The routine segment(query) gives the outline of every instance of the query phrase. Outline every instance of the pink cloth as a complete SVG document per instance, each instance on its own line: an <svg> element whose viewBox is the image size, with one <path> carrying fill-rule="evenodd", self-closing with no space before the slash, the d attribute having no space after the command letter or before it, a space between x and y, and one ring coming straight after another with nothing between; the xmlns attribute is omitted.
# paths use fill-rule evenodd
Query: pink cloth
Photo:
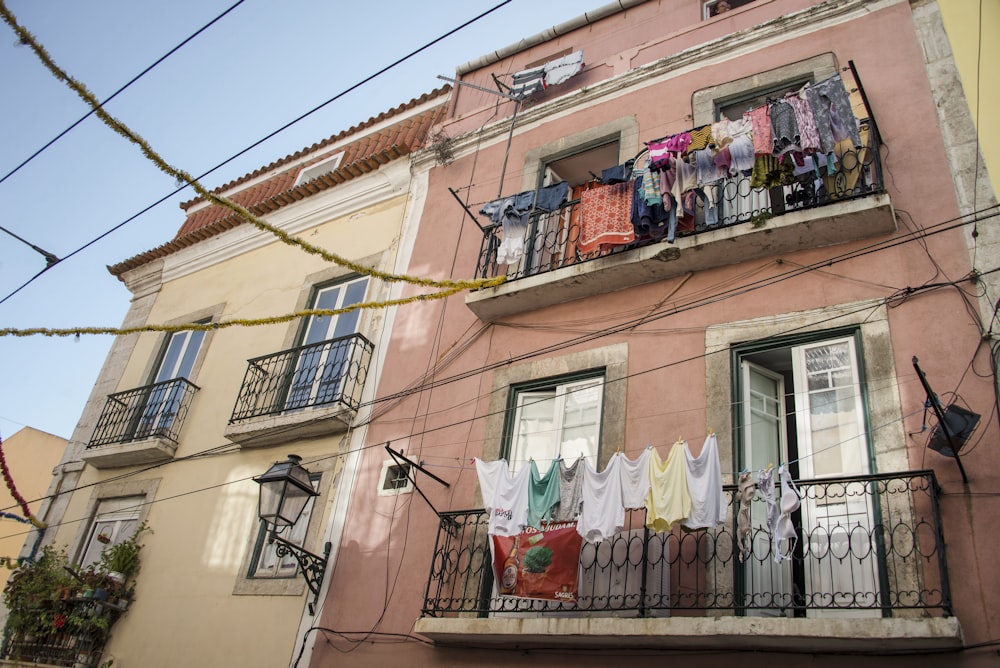
<svg viewBox="0 0 1000 668"><path fill-rule="evenodd" d="M821 146L817 127L811 107L808 101L797 94L789 94L786 98L787 102L791 105L794 111L799 128L800 136L800 146L802 151L808 153L819 151Z"/></svg>
<svg viewBox="0 0 1000 668"><path fill-rule="evenodd" d="M634 238L634 228L631 222L631 207L634 187L631 181L601 186L583 192L581 196L580 238L577 247L582 253L598 249L602 250L632 242Z"/></svg>
<svg viewBox="0 0 1000 668"><path fill-rule="evenodd" d="M764 155L771 155L773 151L773 146L771 132L771 124L768 106L764 106L756 107L748 111L745 117L748 116L752 126L754 148L755 154Z"/></svg>

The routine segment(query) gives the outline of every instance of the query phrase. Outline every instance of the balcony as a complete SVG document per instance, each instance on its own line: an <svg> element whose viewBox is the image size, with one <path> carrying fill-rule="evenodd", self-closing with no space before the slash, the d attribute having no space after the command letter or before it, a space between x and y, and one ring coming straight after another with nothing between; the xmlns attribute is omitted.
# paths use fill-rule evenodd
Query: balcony
<svg viewBox="0 0 1000 668"><path fill-rule="evenodd" d="M655 533L644 528L644 511L630 511L629 527L615 538L596 544L583 543L579 559L578 600L573 604L498 596L493 581L486 514L480 510L442 513L421 619L414 630L440 643L504 647L558 646L693 649L769 649L823 651L961 646L961 630L953 617L935 479L931 471L800 481L801 508L792 516L799 536L791 558L777 564L760 494L751 504L750 554L743 561L736 535L736 488L725 488L731 504L727 523L713 530Z"/></svg>
<svg viewBox="0 0 1000 668"><path fill-rule="evenodd" d="M183 377L109 395L92 437L81 458L97 468L110 468L157 463L172 459L177 447L178 438L194 394L199 388Z"/></svg>
<svg viewBox="0 0 1000 668"><path fill-rule="evenodd" d="M516 264L497 264L497 253L503 233L499 224L485 227L475 275L484 278L507 275L507 283L467 294L466 304L481 320L492 321L502 317L711 268L811 248L834 245L896 232L895 216L884 186L877 134L867 120L860 125L863 147L845 153L832 169L825 165L798 175L786 185L768 189L751 187L751 176L743 175L720 181L706 189L715 189L715 215L707 215L704 201L697 197L692 216L679 226L675 243L667 243L664 231L638 233L633 243L583 253L578 249L580 200L571 200L560 210L532 215L525 240L523 258Z"/></svg>
<svg viewBox="0 0 1000 668"><path fill-rule="evenodd" d="M78 668L98 666L105 645L111 629L128 603L112 603L90 599L74 598L60 601L47 601L47 606L30 611L35 617L35 630L31 632L19 631L5 635L2 657L14 665L62 666Z"/></svg>
<svg viewBox="0 0 1000 668"><path fill-rule="evenodd" d="M248 360L247 370L225 436L243 447L264 446L347 431L358 409L374 345L359 333Z"/></svg>

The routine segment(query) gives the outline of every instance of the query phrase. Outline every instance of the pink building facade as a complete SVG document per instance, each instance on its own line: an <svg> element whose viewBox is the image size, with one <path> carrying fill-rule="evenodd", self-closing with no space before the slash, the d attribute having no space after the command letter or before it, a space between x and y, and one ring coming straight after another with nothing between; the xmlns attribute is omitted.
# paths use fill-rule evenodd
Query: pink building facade
<svg viewBox="0 0 1000 668"><path fill-rule="evenodd" d="M753 651L756 662L988 665L1000 627L1000 607L988 599L1000 586L990 531L997 514L997 420L992 350L995 253L988 220L972 224L949 139L964 119L941 116L935 103L950 72L931 64L940 26L934 2L765 0L726 3L691 0L617 2L460 67L435 149L413 155L414 214L419 224L407 273L438 278L507 277L500 286L400 307L384 345L387 350L336 558L327 575L325 601L304 640L310 665L389 665L604 665L619 659L645 666L687 660L723 665ZM489 517L475 462L506 461L511 472L591 466L596 474L652 452L690 474L702 454L722 472L708 487L724 501L710 526L684 527L694 511L634 508L581 544L570 603L506 595L491 566ZM769 482L787 472L798 493L777 484L777 524L768 518ZM518 580L527 578L526 551L513 550Z"/></svg>

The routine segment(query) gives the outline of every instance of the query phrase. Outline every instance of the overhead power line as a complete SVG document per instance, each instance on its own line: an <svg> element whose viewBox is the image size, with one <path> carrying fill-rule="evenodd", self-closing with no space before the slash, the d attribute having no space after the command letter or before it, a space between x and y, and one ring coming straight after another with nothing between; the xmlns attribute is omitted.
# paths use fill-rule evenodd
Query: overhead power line
<svg viewBox="0 0 1000 668"><path fill-rule="evenodd" d="M234 4L178 44L119 88L111 95L100 102L101 108L181 48L244 2L246 0L238 0ZM77 127L81 123L95 113L92 108L76 121L38 149L10 171L0 178L0 185L64 136Z"/></svg>
<svg viewBox="0 0 1000 668"><path fill-rule="evenodd" d="M463 29L509 4L513 0L504 0L469 20L428 42L335 95L273 131L221 162L195 177L190 177L195 181L201 180L229 163L339 99ZM186 182L158 200L62 258L63 261L79 253L165 201L186 187ZM0 300L2 304L28 286L50 268L46 267ZM2 0L0 0L0 9L6 21L16 30L18 24Z"/></svg>

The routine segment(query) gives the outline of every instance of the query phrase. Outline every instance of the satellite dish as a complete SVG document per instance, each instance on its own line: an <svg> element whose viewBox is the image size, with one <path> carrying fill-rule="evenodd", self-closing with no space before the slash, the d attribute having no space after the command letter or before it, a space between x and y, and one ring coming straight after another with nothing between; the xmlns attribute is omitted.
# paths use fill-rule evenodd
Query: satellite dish
<svg viewBox="0 0 1000 668"><path fill-rule="evenodd" d="M927 446L945 456L956 457L957 453L970 437L979 423L981 416L956 404L950 404L945 411L942 420L933 429Z"/></svg>

